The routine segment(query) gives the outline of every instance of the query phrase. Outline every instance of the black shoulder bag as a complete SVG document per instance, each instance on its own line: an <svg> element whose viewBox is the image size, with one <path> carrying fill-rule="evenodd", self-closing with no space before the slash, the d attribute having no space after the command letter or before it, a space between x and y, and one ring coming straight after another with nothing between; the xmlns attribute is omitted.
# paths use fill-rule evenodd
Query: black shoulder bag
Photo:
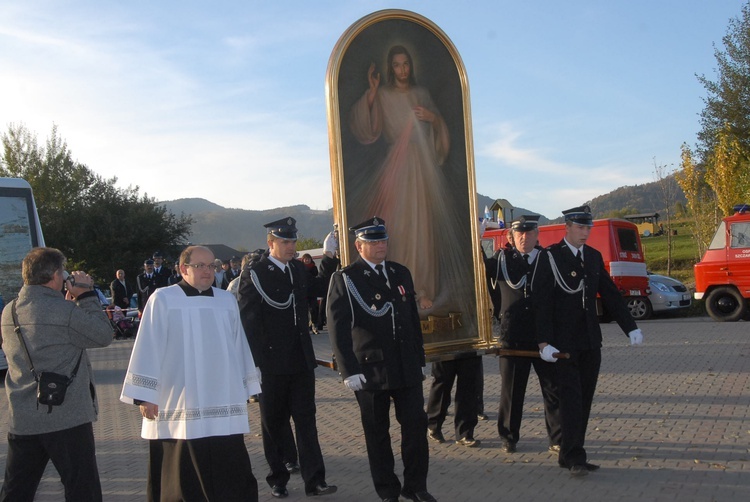
<svg viewBox="0 0 750 502"><path fill-rule="evenodd" d="M16 311L16 300L14 299L12 303L12 314L15 327L15 331L23 348L32 373L37 384L37 409L40 403L48 406L48 413L52 413L52 407L62 405L64 401L67 388L72 382L77 374L80 364L83 352L82 350L75 367L70 377L52 372L40 372L39 374L35 371L31 357L24 339L22 335Z"/></svg>

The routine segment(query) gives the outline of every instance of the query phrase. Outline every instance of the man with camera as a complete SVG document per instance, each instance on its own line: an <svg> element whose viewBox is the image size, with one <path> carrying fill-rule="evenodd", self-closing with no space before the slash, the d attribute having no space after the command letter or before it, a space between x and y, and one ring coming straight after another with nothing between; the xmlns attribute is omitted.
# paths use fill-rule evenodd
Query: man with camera
<svg viewBox="0 0 750 502"><path fill-rule="evenodd" d="M33 500L48 461L52 460L65 487L66 500L87 501L101 501L102 495L96 460L92 422L97 419L98 410L91 365L86 352L87 348L104 347L112 343L112 328L93 288L93 280L88 274L78 271L68 275L64 270L66 258L59 250L52 248L33 248L22 261L23 286L17 299L7 305L2 314L2 344L9 364L5 382L10 411L7 460L0 500ZM49 372L69 377L62 404L46 405L46 395L38 396L38 379L43 382ZM61 292L64 286L68 290L64 298Z"/></svg>

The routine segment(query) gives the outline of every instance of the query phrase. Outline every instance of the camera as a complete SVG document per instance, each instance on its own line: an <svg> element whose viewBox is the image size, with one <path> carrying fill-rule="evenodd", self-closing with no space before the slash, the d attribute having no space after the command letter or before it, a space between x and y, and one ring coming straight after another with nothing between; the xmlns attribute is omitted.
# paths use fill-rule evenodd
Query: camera
<svg viewBox="0 0 750 502"><path fill-rule="evenodd" d="M66 271L63 271L63 275L64 283L65 288L69 290L71 288L75 287L89 289L93 289L93 284L83 283L77 283L74 276L70 274Z"/></svg>
<svg viewBox="0 0 750 502"><path fill-rule="evenodd" d="M64 283L65 287L75 287L76 283L75 282L75 278L66 271L63 271L63 275Z"/></svg>

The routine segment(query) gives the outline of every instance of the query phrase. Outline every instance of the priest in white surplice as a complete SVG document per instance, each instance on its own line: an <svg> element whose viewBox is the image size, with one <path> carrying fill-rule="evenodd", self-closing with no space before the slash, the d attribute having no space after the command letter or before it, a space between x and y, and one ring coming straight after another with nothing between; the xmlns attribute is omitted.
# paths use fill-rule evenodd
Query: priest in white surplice
<svg viewBox="0 0 750 502"><path fill-rule="evenodd" d="M121 396L122 402L138 404L143 418L141 436L150 441L148 500L193 500L258 501L258 489L242 434L249 433L247 401L250 396L261 392L259 378L240 319L237 301L231 293L214 287L214 255L207 247L191 246L182 252L179 263L183 279L180 283L157 290L148 300L133 349Z"/></svg>

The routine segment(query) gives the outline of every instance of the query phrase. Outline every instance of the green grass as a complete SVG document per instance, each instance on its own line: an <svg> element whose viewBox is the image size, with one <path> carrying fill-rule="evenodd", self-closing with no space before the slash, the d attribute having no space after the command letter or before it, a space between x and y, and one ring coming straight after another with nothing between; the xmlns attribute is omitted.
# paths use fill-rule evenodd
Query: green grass
<svg viewBox="0 0 750 502"><path fill-rule="evenodd" d="M679 223L673 224L673 230L677 230L677 235L672 235L672 271L667 274L667 235L646 237L641 237L647 268L650 272L670 276L684 283L689 287L694 287L695 282L693 270L693 265L699 260L697 247L691 233L690 227L685 223Z"/></svg>

